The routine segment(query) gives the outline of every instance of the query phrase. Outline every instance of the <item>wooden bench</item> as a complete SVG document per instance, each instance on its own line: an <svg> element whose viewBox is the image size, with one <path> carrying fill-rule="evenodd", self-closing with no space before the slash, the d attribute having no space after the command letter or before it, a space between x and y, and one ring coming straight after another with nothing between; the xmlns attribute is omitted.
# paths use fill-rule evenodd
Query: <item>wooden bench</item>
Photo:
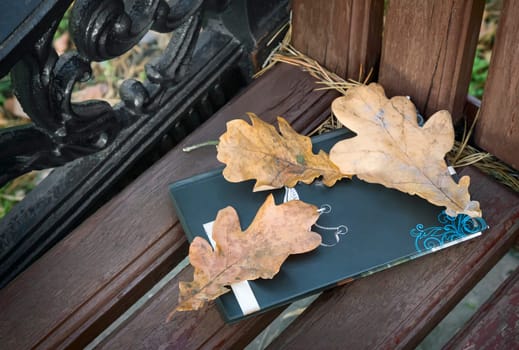
<svg viewBox="0 0 519 350"><path fill-rule="evenodd" d="M445 348L448 349L495 349L497 348L510 349L516 348L519 341L519 269L516 269L480 309L476 312L462 329L449 342Z"/></svg>
<svg viewBox="0 0 519 350"><path fill-rule="evenodd" d="M299 132L308 133L328 118L330 102L339 95L333 91L317 91L313 78L296 67L279 64L255 81L137 179L86 220L66 238L0 291L0 337L3 349L42 348L80 348L89 344L186 257L188 244L166 191L168 183L217 167L215 149L203 148L191 153L182 152L182 147L217 138L225 129L225 122L252 111L271 123L277 115L283 115ZM417 345L453 307L513 245L519 234L519 195L471 166L460 172L471 176L471 193L480 203L490 228L482 237L330 290L325 292L269 346L274 349L281 348L411 348ZM390 94L409 94L425 115L442 108L450 109L457 120L461 118L484 1L444 1L417 5L414 1L391 1L386 15L384 36L382 41L383 1L325 1L295 0L293 4L294 45L342 76L357 77L359 66L370 67L380 60L378 78ZM107 349L142 349L243 348L281 312L282 308L230 325L224 323L214 305L197 312L180 314L169 323L165 322L167 314L177 303L178 281L188 279L193 269L186 267L103 338L96 346ZM519 13L519 4L510 0L505 3L476 135L476 143L518 169L519 154L509 151L518 147L517 114L514 103L519 97L519 42L515 20Z"/></svg>

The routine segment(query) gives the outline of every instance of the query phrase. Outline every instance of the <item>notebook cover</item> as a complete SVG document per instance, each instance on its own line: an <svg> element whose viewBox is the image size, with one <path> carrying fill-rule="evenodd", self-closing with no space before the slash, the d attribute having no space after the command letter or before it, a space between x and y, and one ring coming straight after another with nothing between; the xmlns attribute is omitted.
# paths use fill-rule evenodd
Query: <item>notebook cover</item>
<svg viewBox="0 0 519 350"><path fill-rule="evenodd" d="M317 180L311 185L300 184L295 187L300 200L317 206L330 205L331 213L322 213L312 230L321 234L325 245L309 253L290 256L273 279L248 281L262 312L344 282L356 279L480 235L487 226L483 219L474 220L463 214L454 218L447 216L441 209L416 196L413 196L375 184L371 184L355 179L342 180L330 189ZM237 209L242 229L246 229L269 193L273 193L277 205L284 201L285 189L252 193L254 182L230 183L223 178L221 168L170 184L170 191L176 211L189 241L198 236L208 239L202 225L214 221L218 210L230 205ZM226 322L234 322L245 317L238 304L235 295L231 292L218 298L217 303ZM315 153L320 149L327 151L339 140L354 136L351 132L343 129L312 138ZM337 230L326 228L336 228L342 225L347 227L347 234L338 234Z"/></svg>

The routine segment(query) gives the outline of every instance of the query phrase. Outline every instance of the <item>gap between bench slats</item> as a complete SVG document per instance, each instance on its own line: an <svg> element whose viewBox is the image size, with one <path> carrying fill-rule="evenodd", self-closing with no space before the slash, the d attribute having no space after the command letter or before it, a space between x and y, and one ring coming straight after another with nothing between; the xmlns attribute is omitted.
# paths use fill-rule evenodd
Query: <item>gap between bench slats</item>
<svg viewBox="0 0 519 350"><path fill-rule="evenodd" d="M176 180L211 169L218 165L214 148L205 148L189 154L181 152L182 146L216 139L225 129L225 121L242 116L251 110L272 123L277 115L283 115L298 131L307 133L316 128L329 114L329 105L337 93L312 90L317 87L310 76L297 68L286 65L278 65L258 80L191 135L184 142L149 169L133 183L105 205L56 246L0 292L0 336L3 346L13 349L34 347L45 348L79 347L86 345L171 269L186 255L187 245L173 210L166 186Z"/></svg>
<svg viewBox="0 0 519 350"><path fill-rule="evenodd" d="M165 321L170 311L177 305L178 297L178 282L192 279L193 270L191 266L188 266L155 295L138 311L123 322L118 328L96 347L96 349L157 349L161 348L172 349L193 349L204 348L208 349L223 348L243 348L258 334L275 319L283 309L282 308L230 325L226 325L213 303L195 312L178 312L168 324Z"/></svg>

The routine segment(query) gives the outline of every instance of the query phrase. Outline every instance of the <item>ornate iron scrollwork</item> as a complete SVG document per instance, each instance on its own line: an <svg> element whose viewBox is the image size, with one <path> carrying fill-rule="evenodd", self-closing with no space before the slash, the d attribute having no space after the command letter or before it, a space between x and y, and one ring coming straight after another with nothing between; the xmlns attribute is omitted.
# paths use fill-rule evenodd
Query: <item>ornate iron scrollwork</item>
<svg viewBox="0 0 519 350"><path fill-rule="evenodd" d="M140 117L157 111L163 103L165 94L171 91L188 72L191 56L200 30L202 0L76 0L71 15L71 33L78 51L58 56L52 46L52 39L59 21L54 22L29 53L20 60L11 72L15 92L26 113L31 117L33 125L0 130L0 185L17 176L31 170L59 166L80 157L97 152L109 146L119 134L120 130ZM120 55L132 48L151 29L163 32L174 31L172 39L162 56L147 65L146 70L149 81L144 83L131 79L124 82L120 89L122 103L114 107L103 101L94 100L77 103L71 103L71 96L74 85L78 82L90 79L92 73L90 65L92 61L103 61Z"/></svg>

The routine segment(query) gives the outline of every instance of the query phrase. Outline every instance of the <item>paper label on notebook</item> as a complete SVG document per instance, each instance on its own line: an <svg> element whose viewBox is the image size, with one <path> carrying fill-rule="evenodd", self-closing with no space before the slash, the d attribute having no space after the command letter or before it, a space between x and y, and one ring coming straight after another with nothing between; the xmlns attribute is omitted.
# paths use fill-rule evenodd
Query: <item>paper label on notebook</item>
<svg viewBox="0 0 519 350"><path fill-rule="evenodd" d="M235 283L230 286L236 298L241 310L244 315L247 315L259 311L260 307L256 298L252 290L248 281L240 281L242 282ZM209 239L210 243L214 249L217 243L213 240L212 235L214 220L213 222L204 223L203 227Z"/></svg>

